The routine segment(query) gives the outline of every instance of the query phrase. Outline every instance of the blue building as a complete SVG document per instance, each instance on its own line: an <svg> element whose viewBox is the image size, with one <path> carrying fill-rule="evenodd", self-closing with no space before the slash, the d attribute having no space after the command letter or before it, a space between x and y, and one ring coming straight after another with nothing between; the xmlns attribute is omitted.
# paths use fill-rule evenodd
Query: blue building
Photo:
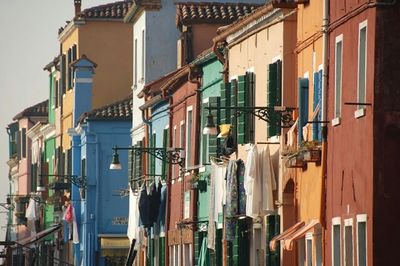
<svg viewBox="0 0 400 266"><path fill-rule="evenodd" d="M115 144L120 147L130 146L131 140L130 134L132 110L132 100L131 96L126 99L83 114L80 118L76 129L80 138L80 162L81 176L86 177L86 190L81 192L80 233L80 248L83 265L119 265L124 263L129 250L129 241L126 235L128 219L128 199L123 193L127 187L128 168L126 164L121 171L111 171L109 167L112 157L112 148ZM120 153L120 162L128 162L128 157L127 153Z"/></svg>

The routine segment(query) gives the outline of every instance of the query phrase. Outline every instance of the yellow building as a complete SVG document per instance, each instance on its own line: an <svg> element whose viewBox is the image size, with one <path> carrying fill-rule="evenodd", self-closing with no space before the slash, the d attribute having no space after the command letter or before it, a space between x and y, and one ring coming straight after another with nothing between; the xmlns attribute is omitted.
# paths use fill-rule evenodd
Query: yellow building
<svg viewBox="0 0 400 266"><path fill-rule="evenodd" d="M75 16L64 28L60 28L58 36L60 44L60 77L58 81L58 96L60 105L57 112L61 121L61 128L62 140L57 143L65 153L71 146L71 140L67 133L68 128L74 128L72 114L73 108L74 78L70 63L85 55L97 64L93 82L92 108L96 108L126 97L131 91L130 87L132 83L132 28L123 22L123 18L130 6L132 2L122 1L90 8L80 11L80 1L75 1ZM65 155L67 159L69 155Z"/></svg>

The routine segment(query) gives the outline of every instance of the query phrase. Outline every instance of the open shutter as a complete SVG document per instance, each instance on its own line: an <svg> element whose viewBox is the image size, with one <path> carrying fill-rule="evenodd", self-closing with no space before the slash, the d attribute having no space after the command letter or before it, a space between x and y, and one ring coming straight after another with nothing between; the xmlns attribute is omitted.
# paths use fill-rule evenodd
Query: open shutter
<svg viewBox="0 0 400 266"><path fill-rule="evenodd" d="M299 90L298 94L299 110L298 131L298 142L299 146L302 143L303 139L303 132L302 128L307 124L308 118L308 108L309 86L309 82L308 78L299 78L298 90Z"/></svg>
<svg viewBox="0 0 400 266"><path fill-rule="evenodd" d="M150 154L149 153L150 161L149 159L150 165L150 174L154 176L155 175L156 161L156 157ZM151 147L154 148L156 147L156 133L153 133L151 137Z"/></svg>
<svg viewBox="0 0 400 266"><path fill-rule="evenodd" d="M281 78L282 68L281 61L279 60L272 64L269 64L268 69L267 104L267 106L272 108L276 106L281 106ZM277 136L275 135L280 135L280 131L281 129L279 125L280 117L280 113L272 113L272 119L276 123L267 123L267 131L268 137Z"/></svg>
<svg viewBox="0 0 400 266"><path fill-rule="evenodd" d="M164 266L165 264L165 237L160 237L159 240L159 264L160 266Z"/></svg>
<svg viewBox="0 0 400 266"><path fill-rule="evenodd" d="M218 152L219 142L220 141L217 137L213 135L209 135L207 139L208 139L208 153L207 151L208 156L206 161L209 162L209 156L216 156ZM220 106L220 98L218 97L210 97L208 103L209 107L214 106ZM214 118L215 119L217 120L215 122L218 126L218 110L212 110L211 112ZM227 116L227 121L230 121L230 116L231 115ZM229 89L230 91L230 87L229 85ZM208 136L203 136L206 137Z"/></svg>
<svg viewBox="0 0 400 266"><path fill-rule="evenodd" d="M279 234L280 230L280 216L278 215L269 215L268 217L267 215L266 234L266 242L267 240L266 247L267 247L266 254L266 265L275 266L279 266L280 264L280 251L279 242L277 243L277 247L275 251L271 251L269 247L269 243L272 239L274 237Z"/></svg>
<svg viewBox="0 0 400 266"><path fill-rule="evenodd" d="M163 148L165 148L165 149L169 147L169 129L164 129L163 132ZM168 167L168 165L166 161L164 159L162 162L162 179L165 180L167 179Z"/></svg>
<svg viewBox="0 0 400 266"><path fill-rule="evenodd" d="M318 122L321 121L322 107L322 69L318 72L314 73L314 83L313 104L313 110L315 110L319 103L320 106L318 114L315 118L314 121ZM313 123L313 140L315 140L321 142L322 140L321 124L319 123Z"/></svg>
<svg viewBox="0 0 400 266"><path fill-rule="evenodd" d="M21 138L21 142L22 156L24 158L26 158L27 143L26 142L26 129L24 128L22 128Z"/></svg>
<svg viewBox="0 0 400 266"><path fill-rule="evenodd" d="M15 133L15 137L17 149L17 159L20 160L21 160L21 135L20 131L16 131Z"/></svg>
<svg viewBox="0 0 400 266"><path fill-rule="evenodd" d="M246 95L247 79L246 75L242 76L239 76L238 80L237 95L237 106L240 107L245 107L246 105ZM241 114L237 116L237 143L240 144L245 144L246 140L245 135L245 123L246 117L244 113L241 113Z"/></svg>
<svg viewBox="0 0 400 266"><path fill-rule="evenodd" d="M247 83L245 97L246 106L250 107L254 107L255 105L255 76L253 72L247 72L246 75ZM250 143L254 142L255 121L255 117L254 115L250 113L246 113L245 118L246 116L245 123L245 142L247 143L252 142Z"/></svg>
<svg viewBox="0 0 400 266"><path fill-rule="evenodd" d="M230 107L231 105L231 83L222 83L221 86L221 107ZM231 121L231 111L226 109L222 109L224 110L221 110L221 124L229 124Z"/></svg>

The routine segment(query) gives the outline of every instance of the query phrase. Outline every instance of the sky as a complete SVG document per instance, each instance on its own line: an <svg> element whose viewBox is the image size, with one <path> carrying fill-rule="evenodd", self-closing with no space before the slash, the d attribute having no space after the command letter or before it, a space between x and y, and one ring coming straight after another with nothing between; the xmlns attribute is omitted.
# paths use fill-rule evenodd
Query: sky
<svg viewBox="0 0 400 266"><path fill-rule="evenodd" d="M47 71L42 70L44 66L54 58L59 50L59 44L57 38L58 29L65 25L65 21L73 19L74 9L73 0L41 0L37 1L27 0L0 0L0 203L5 203L8 185L8 167L6 163L8 159L8 138L6 130L7 125L11 123L14 116L21 111L48 98L49 83ZM5 209L0 207L0 241L4 241L5 237L7 219L4 213ZM117 1L115 0L82 0L82 9L102 4Z"/></svg>

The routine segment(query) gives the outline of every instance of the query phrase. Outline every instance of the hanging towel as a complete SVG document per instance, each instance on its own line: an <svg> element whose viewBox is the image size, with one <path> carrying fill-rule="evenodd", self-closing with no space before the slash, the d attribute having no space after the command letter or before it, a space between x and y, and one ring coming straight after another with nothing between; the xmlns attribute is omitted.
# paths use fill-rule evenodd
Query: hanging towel
<svg viewBox="0 0 400 266"><path fill-rule="evenodd" d="M260 160L260 171L262 174L262 185L263 183L262 190L263 188L262 195L262 206L263 214L267 214L274 210L273 191L277 189L277 186L272 161L271 159L269 145L266 145L261 152L259 156Z"/></svg>
<svg viewBox="0 0 400 266"><path fill-rule="evenodd" d="M28 206L26 210L26 214L25 216L27 219L27 224L28 228L32 233L36 233L36 221L38 217L37 212L38 210L37 203L34 199L30 198Z"/></svg>
<svg viewBox="0 0 400 266"><path fill-rule="evenodd" d="M252 145L248 151L246 162L245 171L244 184L246 195L246 215L250 217L255 218L259 215L261 208L262 193L261 190L261 182L259 172L260 171L258 161L258 151L256 145Z"/></svg>
<svg viewBox="0 0 400 266"><path fill-rule="evenodd" d="M129 217L128 224L127 235L131 242L135 239L136 239L138 227L139 225L139 220L138 199L138 195L135 195L130 187L129 188Z"/></svg>
<svg viewBox="0 0 400 266"><path fill-rule="evenodd" d="M215 181L217 173L218 169L217 171L218 166L214 163L212 161L211 166L210 182L209 201L209 212L207 234L207 247L213 250L215 250L215 238L216 234L215 229L215 204L216 206L215 197Z"/></svg>
<svg viewBox="0 0 400 266"><path fill-rule="evenodd" d="M76 218L75 209L73 205L71 203L72 207L72 210L73 220L72 224L73 228L73 242L74 244L78 244L80 243L79 239L78 228Z"/></svg>
<svg viewBox="0 0 400 266"><path fill-rule="evenodd" d="M225 190L226 182L225 178L226 174L226 165L220 164L216 164L216 166L214 170L214 188L215 186L214 193L215 194L214 201L214 221L218 223L220 214L222 217L223 209L224 204L225 206L226 200L226 194Z"/></svg>

